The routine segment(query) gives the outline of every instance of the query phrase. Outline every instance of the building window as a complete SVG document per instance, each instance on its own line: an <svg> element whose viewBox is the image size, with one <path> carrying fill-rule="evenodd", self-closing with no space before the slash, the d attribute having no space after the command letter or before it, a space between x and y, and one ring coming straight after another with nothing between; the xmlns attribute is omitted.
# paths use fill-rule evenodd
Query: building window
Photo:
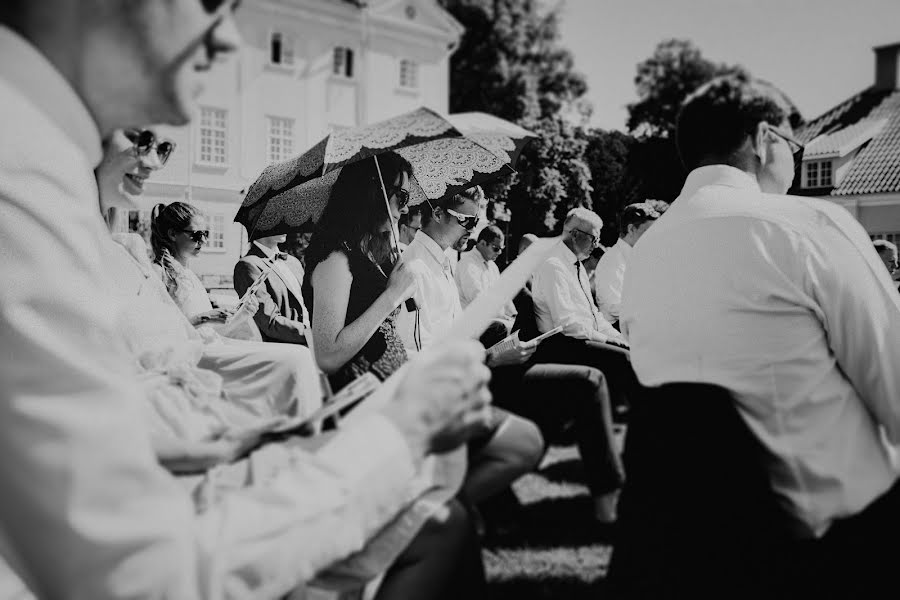
<svg viewBox="0 0 900 600"><path fill-rule="evenodd" d="M294 125L294 119L275 117L268 117L269 123L268 146L268 163L275 163L290 159L293 155Z"/></svg>
<svg viewBox="0 0 900 600"><path fill-rule="evenodd" d="M198 162L211 165L222 166L227 164L227 110L204 107L201 110L199 141L199 153Z"/></svg>
<svg viewBox="0 0 900 600"><path fill-rule="evenodd" d="M294 55L293 40L289 37L279 32L272 32L270 39L270 47L269 60L271 64L289 67L293 66L295 62Z"/></svg>
<svg viewBox="0 0 900 600"><path fill-rule="evenodd" d="M831 187L833 183L832 161L827 160L823 161L810 161L804 163L804 180L803 187L811 188L822 187Z"/></svg>
<svg viewBox="0 0 900 600"><path fill-rule="evenodd" d="M831 161L824 161L820 163L819 174L819 182L820 186L824 187L828 187L832 186L832 165Z"/></svg>
<svg viewBox="0 0 900 600"><path fill-rule="evenodd" d="M819 163L817 162L808 162L805 168L806 182L805 187L818 187L819 179L818 173Z"/></svg>
<svg viewBox="0 0 900 600"><path fill-rule="evenodd" d="M333 60L332 71L333 75L349 79L354 78L354 53L352 49L345 47L335 47L333 53Z"/></svg>
<svg viewBox="0 0 900 600"><path fill-rule="evenodd" d="M208 222L210 234L208 244L206 248L210 250L224 250L225 246L224 240L225 224L225 219L223 214L213 214L208 217Z"/></svg>
<svg viewBox="0 0 900 600"><path fill-rule="evenodd" d="M411 60L403 59L400 61L399 84L401 88L410 89L418 89L418 64Z"/></svg>

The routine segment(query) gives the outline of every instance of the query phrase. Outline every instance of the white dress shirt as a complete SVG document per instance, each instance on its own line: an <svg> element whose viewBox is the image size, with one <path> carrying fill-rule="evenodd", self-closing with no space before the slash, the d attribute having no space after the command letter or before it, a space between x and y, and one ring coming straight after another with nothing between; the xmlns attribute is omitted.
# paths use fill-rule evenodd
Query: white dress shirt
<svg viewBox="0 0 900 600"><path fill-rule="evenodd" d="M563 327L562 333L573 338L604 342L610 339L621 339L619 333L600 313L593 300L587 275L584 268L570 249L563 243L558 243L547 259L538 267L533 277L532 289L536 320L539 331L543 333L559 326Z"/></svg>
<svg viewBox="0 0 900 600"><path fill-rule="evenodd" d="M450 260L443 249L429 236L420 230L403 254L402 260L414 275L417 283L417 291L414 297L419 309L417 318L416 313L401 309L397 319L398 331L408 352L414 353L430 346L433 341L450 331L454 321L462 311L459 294L450 265Z"/></svg>
<svg viewBox="0 0 900 600"><path fill-rule="evenodd" d="M454 276L458 287L462 308L467 307L477 296L497 283L500 277L500 273L495 261L486 261L477 248L473 249L462 254L454 271ZM510 302L504 308L499 318L510 321L514 320L516 316L515 306Z"/></svg>
<svg viewBox="0 0 900 600"><path fill-rule="evenodd" d="M0 361L0 555L39 597L81 599L120 598L203 598L280 596L330 563L358 549L402 508L415 467L403 436L382 416L344 433L318 453L312 463L259 489L236 492L198 516L192 500L157 463L141 413L140 385L117 325L121 307L105 263L105 244L113 244L101 218L93 170L101 158L100 135L85 106L65 80L37 50L12 31L0 25L0 101L4 142L0 149Z"/></svg>
<svg viewBox="0 0 900 600"><path fill-rule="evenodd" d="M619 320L622 288L625 275L627 262L632 252L632 246L620 237L616 243L599 260L593 276L594 292L598 307L606 320L613 323Z"/></svg>
<svg viewBox="0 0 900 600"><path fill-rule="evenodd" d="M717 384L734 392L745 421L779 461L772 474L774 487L789 499L797 516L820 536L835 518L857 513L892 485L897 476L881 437L882 429L894 444L900 439L900 310L897 294L864 229L843 209L827 201L762 193L755 179L741 171L724 165L698 168L690 174L678 199L634 248L623 293L622 323L631 344L631 360L640 382L649 386L688 381Z"/></svg>

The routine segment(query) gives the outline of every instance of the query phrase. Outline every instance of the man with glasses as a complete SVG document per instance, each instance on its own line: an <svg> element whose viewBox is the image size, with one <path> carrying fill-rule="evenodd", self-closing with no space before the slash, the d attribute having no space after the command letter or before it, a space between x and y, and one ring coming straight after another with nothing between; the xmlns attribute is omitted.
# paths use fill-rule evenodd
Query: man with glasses
<svg viewBox="0 0 900 600"><path fill-rule="evenodd" d="M462 253L455 271L455 279L459 289L461 303L463 308L467 306L480 294L495 284L499 280L500 274L495 261L503 252L505 248L505 237L501 229L494 225L489 225L479 233L477 243L472 250ZM510 301L497 318L506 324L507 334L515 319L516 313L515 306Z"/></svg>
<svg viewBox="0 0 900 600"><path fill-rule="evenodd" d="M238 0L168 0L164 2L110 2L106 0L6 0L0 6L0 132L9 143L0 146L0 349L0 488L0 556L38 598L167 598L280 597L324 568L358 550L405 507L425 454L449 450L469 438L487 397L483 351L469 343L436 350L433 359L410 369L389 403L355 427L344 429L309 458L309 464L253 490L229 493L200 512L187 492L156 461L143 411L145 380L139 379L119 327L123 312L105 263L113 243L98 212L98 190L93 171L102 158L101 140L119 129L143 123L187 124L207 73L219 58L236 50L240 40L232 12ZM165 153L165 147L139 138L138 152ZM15 579L0 566L0 588L8 592Z"/></svg>
<svg viewBox="0 0 900 600"><path fill-rule="evenodd" d="M801 147L790 134L792 108L785 95L768 83L739 74L717 78L690 95L681 108L676 135L679 152L689 174L679 197L634 249L623 291L622 326L630 341L636 374L646 387L686 381L719 386L731 394L735 409L765 452L764 467L776 497L796 526L790 534L823 560L803 584L803 596L866 597L877 594L879 582L865 575L892 571L894 556L881 551L882 543L893 543L900 528L900 490L895 463L887 444L900 444L900 305L895 287L864 230L845 209L824 200L786 195L794 179ZM698 522L691 524L692 546L672 545L678 565L666 561L665 568L691 587L682 591L698 597L721 592L728 583L708 575L726 572L695 555L709 549L742 565L752 565L738 536L722 547L708 542L720 527ZM669 532L654 530L649 537L662 540ZM750 582L762 571L743 573ZM785 571L801 574L793 562ZM636 555L635 564L647 561Z"/></svg>
<svg viewBox="0 0 900 600"><path fill-rule="evenodd" d="M402 213L398 222L400 251L403 252L413 240L418 231L422 228L422 208L418 206L409 207L408 213Z"/></svg>

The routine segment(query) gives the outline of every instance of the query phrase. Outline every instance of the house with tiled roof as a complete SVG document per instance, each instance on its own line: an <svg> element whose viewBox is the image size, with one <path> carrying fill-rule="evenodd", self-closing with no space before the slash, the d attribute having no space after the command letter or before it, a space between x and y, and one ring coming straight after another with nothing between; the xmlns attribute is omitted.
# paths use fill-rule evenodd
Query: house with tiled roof
<svg viewBox="0 0 900 600"><path fill-rule="evenodd" d="M844 206L860 221L873 238L884 238L900 243L900 42L875 48L875 79L874 84L804 125L796 133L806 145L802 164L791 193L824 198Z"/></svg>

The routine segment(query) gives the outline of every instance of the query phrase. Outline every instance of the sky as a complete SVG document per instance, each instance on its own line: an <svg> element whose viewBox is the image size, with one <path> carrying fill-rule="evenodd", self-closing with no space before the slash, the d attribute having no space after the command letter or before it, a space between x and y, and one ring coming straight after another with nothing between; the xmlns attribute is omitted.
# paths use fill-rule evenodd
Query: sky
<svg viewBox="0 0 900 600"><path fill-rule="evenodd" d="M576 69L586 75L589 87L587 97L594 106L592 125L606 129L624 129L627 116L626 105L637 100L634 84L637 63L651 56L657 43L665 39L686 38L694 41L705 57L716 62L742 65L753 74L770 81L787 93L807 120L815 117L874 83L874 47L900 41L900 0L561 0L561 43L574 53Z"/></svg>

